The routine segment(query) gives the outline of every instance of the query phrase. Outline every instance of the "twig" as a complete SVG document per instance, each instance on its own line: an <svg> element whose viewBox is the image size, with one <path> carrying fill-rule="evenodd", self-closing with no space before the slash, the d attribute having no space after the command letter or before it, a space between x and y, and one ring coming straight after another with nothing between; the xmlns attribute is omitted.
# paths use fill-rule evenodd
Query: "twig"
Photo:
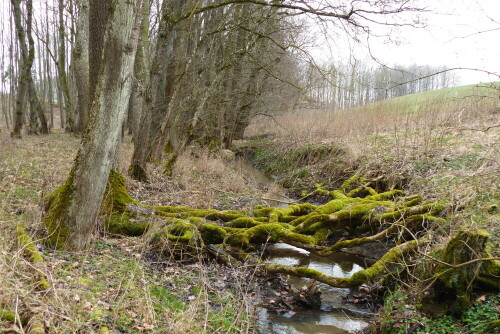
<svg viewBox="0 0 500 334"><path fill-rule="evenodd" d="M297 201L285 201L271 198L263 197L261 198L268 201L272 201L286 204L292 205L291 204L297 203Z"/></svg>
<svg viewBox="0 0 500 334"><path fill-rule="evenodd" d="M475 131L486 132L491 129L494 128L500 127L500 124L498 124L490 126L485 129L468 128L461 128L457 130L462 131L467 131L467 130L471 131Z"/></svg>

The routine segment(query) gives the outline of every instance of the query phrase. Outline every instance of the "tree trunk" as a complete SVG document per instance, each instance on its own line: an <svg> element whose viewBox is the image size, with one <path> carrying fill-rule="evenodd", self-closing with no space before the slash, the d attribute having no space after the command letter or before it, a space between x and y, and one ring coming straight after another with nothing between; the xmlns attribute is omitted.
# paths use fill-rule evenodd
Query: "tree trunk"
<svg viewBox="0 0 500 334"><path fill-rule="evenodd" d="M21 15L20 0L11 0L15 26L21 52L21 57L19 57L19 70L20 74L15 103L15 117L14 128L11 134L12 137L20 138L24 121L24 108L28 85L28 76L30 72L31 66L28 59L28 51L26 43L26 34L22 25Z"/></svg>
<svg viewBox="0 0 500 334"><path fill-rule="evenodd" d="M88 0L78 0L78 17L76 37L76 41L72 52L76 87L77 87L78 99L77 107L78 117L78 121L75 125L75 132L83 132L87 124L89 103L89 5Z"/></svg>
<svg viewBox="0 0 500 334"><path fill-rule="evenodd" d="M58 54L59 58L57 63L60 85L64 99L65 123L65 128L66 132L74 132L74 123L73 106L72 106L70 93L66 70L66 46L65 37L66 39L64 20L63 11L64 13L64 0L59 0L59 50ZM61 100L59 104L61 111L62 116L62 106L63 104Z"/></svg>
<svg viewBox="0 0 500 334"><path fill-rule="evenodd" d="M150 98L146 96L147 92L146 88L149 84L149 60L148 62L149 46L148 36L149 30L149 19L150 11L149 0L144 0L142 16L142 23L134 70L136 80L131 97L130 109L129 114L132 116L129 123L134 139L134 151L129 170L129 174L135 179L143 182L148 181L146 169L146 157L149 139L151 120L151 112L150 105L144 101Z"/></svg>
<svg viewBox="0 0 500 334"><path fill-rule="evenodd" d="M142 0L118 0L110 3L110 19L104 38L103 59L97 81L94 98L89 116L89 122L71 172L66 183L53 193L48 204L48 209L44 220L50 236L48 241L54 246L59 248L63 247L77 249L83 249L90 245L92 235L95 231L97 218L110 171L114 160L121 133L121 125L125 117L131 90L131 82L139 32L140 16ZM101 0L91 0L90 5L90 12L94 11L96 5L100 5Z"/></svg>
<svg viewBox="0 0 500 334"><path fill-rule="evenodd" d="M38 120L40 124L39 130L40 134L48 134L49 132L48 124L43 107L40 102L34 83L31 77L28 78L29 82L29 90L30 108L32 109L31 113L34 113L35 123L36 127L34 128L35 132L32 133L38 133Z"/></svg>

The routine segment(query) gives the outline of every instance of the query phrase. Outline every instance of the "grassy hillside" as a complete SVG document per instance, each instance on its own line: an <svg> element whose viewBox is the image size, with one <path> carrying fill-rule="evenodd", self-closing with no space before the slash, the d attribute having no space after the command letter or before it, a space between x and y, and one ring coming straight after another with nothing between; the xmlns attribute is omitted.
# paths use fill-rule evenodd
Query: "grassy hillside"
<svg viewBox="0 0 500 334"><path fill-rule="evenodd" d="M473 105L479 101L484 100L481 103L487 104L488 102L494 105L494 100L500 99L500 82L468 85L442 89L431 91L407 95L387 100L375 102L368 105L356 108L354 109L369 110L376 110L381 108L385 110L391 110L410 112L426 111L429 106L433 104L437 104L442 108L454 108L458 107L462 108L466 105Z"/></svg>

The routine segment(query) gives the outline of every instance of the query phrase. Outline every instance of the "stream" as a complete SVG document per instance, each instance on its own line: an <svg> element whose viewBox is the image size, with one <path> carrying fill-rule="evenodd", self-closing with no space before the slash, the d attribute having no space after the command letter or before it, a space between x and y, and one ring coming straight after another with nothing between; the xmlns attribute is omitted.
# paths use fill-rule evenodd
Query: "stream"
<svg viewBox="0 0 500 334"><path fill-rule="evenodd" d="M305 309L298 312L289 312L282 314L269 311L264 307L257 307L257 332L263 334L340 334L361 330L369 325L368 320L358 315L368 311L354 305L343 303L342 297L349 295L353 291L349 289L335 288L322 283L317 283L321 294L321 309ZM271 263L295 266L306 267L317 270L334 277L350 277L357 271L365 269L368 265L363 258L342 253L336 253L326 257L320 257L306 250L283 243L269 245L267 261ZM263 173L253 167L249 161L243 158L238 158L235 162L235 167L248 178L257 183L262 190L266 190L272 187L277 195L272 196L278 201L267 200L268 205L276 207L287 207L286 202L292 202L290 198L286 197L286 190L281 188ZM309 279L290 276L287 281L292 287L298 290L309 283Z"/></svg>
<svg viewBox="0 0 500 334"><path fill-rule="evenodd" d="M343 303L342 297L349 295L351 289L335 288L322 283L317 283L321 294L321 309L302 310L296 313L292 312L281 314L270 312L264 308L258 308L258 323L259 333L266 334L276 333L297 334L329 333L337 334L360 330L368 326L368 322L355 314L368 311L349 304ZM363 259L355 256L337 253L327 257L321 257L299 248L283 243L279 243L268 246L269 255L267 261L271 263L295 266L306 267L320 271L328 275L338 277L348 277L367 266ZM293 287L298 290L309 283L309 279L290 276L287 282Z"/></svg>

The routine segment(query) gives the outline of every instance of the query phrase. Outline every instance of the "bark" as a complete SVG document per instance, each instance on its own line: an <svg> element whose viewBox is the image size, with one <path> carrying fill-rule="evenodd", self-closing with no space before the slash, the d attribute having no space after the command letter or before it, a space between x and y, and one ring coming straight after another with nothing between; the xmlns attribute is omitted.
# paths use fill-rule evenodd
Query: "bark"
<svg viewBox="0 0 500 334"><path fill-rule="evenodd" d="M30 108L32 109L31 113L34 113L35 125L33 129L31 129L32 133L37 133L39 128L40 134L48 134L49 132L48 123L45 114L44 109L41 104L33 81L31 77L29 77L29 90ZM39 121L39 127L37 126Z"/></svg>
<svg viewBox="0 0 500 334"><path fill-rule="evenodd" d="M66 132L74 132L74 112L71 98L69 85L66 70L66 37L64 19L64 0L59 0L59 25L58 29L59 37L59 47L58 56L59 56L57 64L58 72L59 77L60 89L64 98L65 123L64 125ZM61 115L62 113L63 104L60 100L59 105L61 109Z"/></svg>
<svg viewBox="0 0 500 334"><path fill-rule="evenodd" d="M169 104L173 91L175 76L175 63L173 58L177 35L170 21L170 16L178 14L182 6L182 2L174 2L169 0L165 0L162 4L159 32L154 55L150 69L150 73L144 98L139 127L141 131L141 135L135 138L133 156L129 172L130 175L138 180L147 181L146 164L149 152L153 151L154 139L166 112L169 108ZM155 155L152 152L150 156Z"/></svg>
<svg viewBox="0 0 500 334"><path fill-rule="evenodd" d="M150 50L149 39L150 17L150 7L149 0L144 0L142 16L141 31L139 40L134 68L134 76L135 80L133 86L131 97L128 120L129 124L129 128L135 140L139 134L140 119L147 93L146 89L149 83L149 56Z"/></svg>
<svg viewBox="0 0 500 334"><path fill-rule="evenodd" d="M21 15L20 0L11 0L16 31L18 41L21 52L21 57L19 57L19 64L20 74L15 103L15 115L14 128L10 136L20 138L24 121L24 108L27 92L28 94L28 85L30 72L33 59L32 59L30 64L26 40L26 33L22 24Z"/></svg>
<svg viewBox="0 0 500 334"><path fill-rule="evenodd" d="M75 126L75 132L83 132L87 124L88 117L89 99L89 0L79 0L77 4L78 6L78 21L76 27L76 39L72 54L75 77L75 81L77 89L78 99L77 107L78 121Z"/></svg>
<svg viewBox="0 0 500 334"><path fill-rule="evenodd" d="M149 0L145 0L143 6L141 30L134 69L134 76L136 80L132 91L129 115L131 116L129 125L132 131L134 139L134 150L132 159L129 170L130 176L139 181L147 182L148 178L146 168L146 157L149 139L151 120L151 111L146 100L149 99L147 89L149 82L149 61L148 57L149 51L149 21L150 11Z"/></svg>
<svg viewBox="0 0 500 334"><path fill-rule="evenodd" d="M97 218L108 178L115 156L121 133L121 126L125 117L131 90L131 83L140 25L140 15L142 0L121 0L110 3L110 14L109 23L104 37L103 60L99 74L89 119L89 123L76 158L73 169L66 183L51 195L44 221L47 227L49 235L49 242L54 246L81 249L89 246L97 226ZM90 13L96 10L93 6L101 2L94 0L90 2Z"/></svg>
<svg viewBox="0 0 500 334"><path fill-rule="evenodd" d="M111 15L111 0L89 0L90 7L89 8L89 29L91 33L89 36L89 104L94 100L95 91L97 84L103 53L104 34L106 30L106 26L108 21L109 15Z"/></svg>

